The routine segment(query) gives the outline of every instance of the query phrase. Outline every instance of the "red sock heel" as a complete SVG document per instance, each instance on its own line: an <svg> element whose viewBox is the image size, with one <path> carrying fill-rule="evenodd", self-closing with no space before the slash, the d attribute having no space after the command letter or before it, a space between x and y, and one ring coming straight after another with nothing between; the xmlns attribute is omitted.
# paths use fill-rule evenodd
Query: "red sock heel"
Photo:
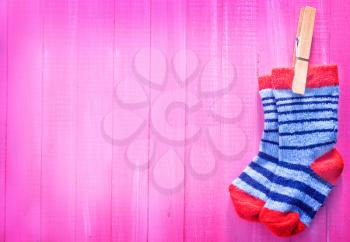
<svg viewBox="0 0 350 242"><path fill-rule="evenodd" d="M229 187L230 195L234 206L236 210L238 215L242 218L252 221L259 221L259 214L265 203L263 200L256 198L241 190L235 186L231 184Z"/></svg>

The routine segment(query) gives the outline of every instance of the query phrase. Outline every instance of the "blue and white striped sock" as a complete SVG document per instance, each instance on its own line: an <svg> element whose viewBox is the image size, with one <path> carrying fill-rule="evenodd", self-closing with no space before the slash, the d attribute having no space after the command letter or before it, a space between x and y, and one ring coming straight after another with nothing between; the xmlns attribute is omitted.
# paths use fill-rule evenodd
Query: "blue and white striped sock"
<svg viewBox="0 0 350 242"><path fill-rule="evenodd" d="M272 77L274 88L273 92L276 102L278 120L279 140L278 165L274 173L273 183L270 189L269 197L260 215L260 221L264 223L276 234L282 236L289 236L300 232L310 224L316 213L324 203L333 186L333 182L339 177L343 167L342 159L334 149L337 140L338 122L338 104L339 90L336 67L332 66L310 68L309 72L308 85L304 95L295 94L289 88L293 76L290 69L278 69L272 72ZM268 177L271 171L262 166L257 172ZM319 165L323 166L318 170Z"/></svg>
<svg viewBox="0 0 350 242"><path fill-rule="evenodd" d="M272 89L270 76L264 76L259 78L259 92L262 99L264 114L264 129L259 147L259 152L250 163L236 179L232 183L230 186L230 194L234 205L237 212L241 217L249 220L258 221L259 217L259 214L267 199L273 176L273 173L276 167L278 152L278 137L277 112L274 95ZM260 169L264 169L269 173L268 177L258 172Z"/></svg>

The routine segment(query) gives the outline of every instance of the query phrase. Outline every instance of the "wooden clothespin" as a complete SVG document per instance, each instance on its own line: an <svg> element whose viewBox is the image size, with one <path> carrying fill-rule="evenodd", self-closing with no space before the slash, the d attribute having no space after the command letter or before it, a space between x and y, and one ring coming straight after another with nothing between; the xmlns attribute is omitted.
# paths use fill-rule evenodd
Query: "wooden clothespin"
<svg viewBox="0 0 350 242"><path fill-rule="evenodd" d="M292 86L293 93L304 94L305 90L307 75L310 54L312 38L314 26L315 17L316 13L316 9L308 6L303 8L302 7L298 23L296 43L295 50L295 58L293 59L294 65L294 76Z"/></svg>

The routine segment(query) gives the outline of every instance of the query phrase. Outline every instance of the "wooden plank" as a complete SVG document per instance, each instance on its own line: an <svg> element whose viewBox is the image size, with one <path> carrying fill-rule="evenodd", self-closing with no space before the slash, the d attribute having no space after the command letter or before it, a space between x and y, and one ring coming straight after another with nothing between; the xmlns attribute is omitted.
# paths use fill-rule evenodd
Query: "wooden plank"
<svg viewBox="0 0 350 242"><path fill-rule="evenodd" d="M77 66L77 42L76 38L77 24L77 1L66 2L60 1L46 1L41 3L44 15L43 34L43 63L42 124L42 172L41 185L42 189L41 200L41 241L75 241L76 209L76 143L77 145L76 131L78 126L77 121L77 99L76 95L77 83L77 78L76 74Z"/></svg>
<svg viewBox="0 0 350 242"><path fill-rule="evenodd" d="M0 4L0 38L2 45L2 49L0 52L0 115L0 178L0 240L5 241L5 233L6 197L6 173L7 151L7 116L8 104L7 89L8 85L7 72L7 53L8 49L7 44L7 1L2 1Z"/></svg>
<svg viewBox="0 0 350 242"><path fill-rule="evenodd" d="M149 107L150 103L148 86L137 78L141 77L135 72L134 59L140 49L150 46L150 1L115 1L114 52L114 79L112 93L113 97L112 108L108 114L109 120L105 128L105 133L108 137L107 141L113 146L112 163L112 201L111 205L112 213L112 241L148 241L148 220L149 216L148 207L149 173L149 156L152 149L149 139ZM149 59L141 56L141 68L148 74L148 67Z"/></svg>
<svg viewBox="0 0 350 242"><path fill-rule="evenodd" d="M167 61L167 68L156 68L156 58L154 58L152 53L150 57L151 67L149 74L151 81L157 80L158 72L165 73L164 84L157 90L153 89L154 85L149 85L147 90L152 101L150 109L150 142L156 144L155 155L150 160L149 207L149 216L148 239L151 241L161 241L168 238L175 241L184 241L184 184L185 177L184 166L184 148L186 135L184 126L186 115L182 105L187 105L186 98L186 91L180 87L181 85L174 75L176 71L172 65L173 58L176 51L184 47L184 29L182 15L185 10L183 2L167 1L160 1L152 0L150 7L150 46L155 51L157 49L163 52L163 56ZM173 105L177 103L180 109L175 110ZM185 88L185 83L181 86Z"/></svg>
<svg viewBox="0 0 350 242"><path fill-rule="evenodd" d="M350 151L348 148L350 133L348 126L350 119L348 114L350 99L349 100L350 86L349 78L350 74L350 66L347 64L350 57L350 45L344 44L350 37L350 29L342 26L346 26L349 22L348 13L350 10L350 5L348 1L333 1L329 3L329 26L330 40L329 55L330 63L334 63L338 65L339 71L340 90L339 111L338 115L339 121L338 142L336 146L345 161L345 168L341 177L327 202L327 218L328 232L327 236L329 241L346 241L350 236L349 223L350 225L350 207L346 205L349 203L350 185L350 172L349 167Z"/></svg>
<svg viewBox="0 0 350 242"><path fill-rule="evenodd" d="M227 217L232 218L233 213L225 214L227 212L234 212L227 209L228 201L229 197L226 189L230 181L222 182L223 175L220 168L223 161L218 160L210 143L208 133L209 126L220 127L220 124L211 118L208 111L206 114L205 110L209 111L214 102L215 97L205 97L201 95L201 91L208 93L217 90L216 86L222 87L223 84L230 83L230 79L224 79L223 66L221 61L225 56L227 50L227 46L221 46L224 44L223 19L223 13L224 5L222 1L194 1L187 1L187 22L186 27L188 35L186 36L188 48L198 55L200 64L199 68L200 75L195 77L194 84L188 86L188 95L197 95L202 104L200 109L187 117L187 123L186 132L188 134L195 132L197 127L201 127L200 137L189 144L186 148L186 158L185 162L186 168L185 193L185 224L184 228L186 241L226 241L225 222ZM230 231L230 238L236 237L234 231ZM215 141L220 141L220 137L215 136ZM226 48L223 54L221 47Z"/></svg>
<svg viewBox="0 0 350 242"><path fill-rule="evenodd" d="M105 114L111 111L113 99L112 93L113 89L113 65L115 57L114 38L114 1L97 1L78 1L76 38L77 44L75 48L77 55L76 77L77 79L75 96L77 103L76 121L77 127L75 132L76 138L76 198L75 211L76 209L75 241L112 241L112 231L111 188L112 152L112 145L104 140L101 130L101 123Z"/></svg>
<svg viewBox="0 0 350 242"><path fill-rule="evenodd" d="M41 118L42 114L41 99L43 62L42 33L42 13L40 9L40 1L8 1L8 105L9 105L7 117L7 148L5 196L6 208L5 241L39 241L41 228L40 223L40 200L41 190L40 186L41 176L41 150L42 142L41 138L42 132L41 128L42 122Z"/></svg>
<svg viewBox="0 0 350 242"><path fill-rule="evenodd" d="M6 178L7 148L7 124L8 102L8 80L7 76L8 60L8 54L7 31L7 1L2 1L0 4L0 38L2 45L2 51L0 51L0 114L1 112L0 121L0 240L5 241L5 231L6 197Z"/></svg>

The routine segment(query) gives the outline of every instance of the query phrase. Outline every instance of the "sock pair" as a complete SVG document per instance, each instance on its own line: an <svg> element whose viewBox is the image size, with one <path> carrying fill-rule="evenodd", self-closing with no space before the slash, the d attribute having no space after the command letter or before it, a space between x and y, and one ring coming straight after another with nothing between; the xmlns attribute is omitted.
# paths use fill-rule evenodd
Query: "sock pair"
<svg viewBox="0 0 350 242"><path fill-rule="evenodd" d="M237 212L241 217L250 220L263 222L277 236L289 236L299 233L309 226L316 213L320 209L343 169L343 161L340 155L334 147L337 139L339 90L337 66L333 65L309 67L305 95L294 94L291 89L294 72L291 68L277 68L272 70L271 76L264 76L259 78L259 90L262 100L264 115L264 128L258 154L244 170L232 183L229 188L232 201Z"/></svg>

